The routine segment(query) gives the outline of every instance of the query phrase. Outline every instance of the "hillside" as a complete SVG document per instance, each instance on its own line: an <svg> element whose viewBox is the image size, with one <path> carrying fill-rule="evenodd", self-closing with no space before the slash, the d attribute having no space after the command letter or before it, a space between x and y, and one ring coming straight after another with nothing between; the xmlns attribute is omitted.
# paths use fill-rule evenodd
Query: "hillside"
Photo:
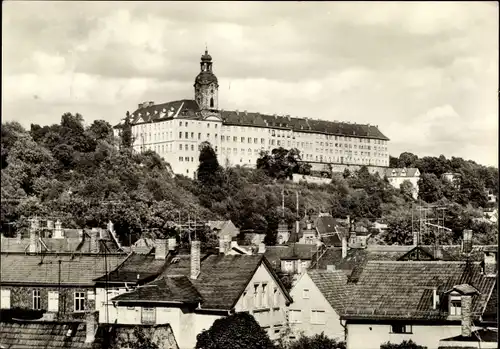
<svg viewBox="0 0 500 349"><path fill-rule="evenodd" d="M106 121L98 120L85 128L83 118L79 115L63 114L60 124L46 126L32 125L29 132L15 122L2 124L2 195L1 223L3 232L8 233L27 226L27 219L35 215L61 220L66 227L88 227L104 225L111 220L121 238L126 242L131 234L140 234L148 230L155 230L158 235L174 234L168 223L174 221L230 219L241 229L264 233L271 245L279 221L283 215L290 224L296 219L296 192L300 193L299 216L304 217L306 213L328 212L337 217L350 216L354 223L369 226L369 221L382 220L389 224L388 232L378 238L387 243L408 243L411 239L411 208L414 202L404 188L395 190L382 178L369 174L365 168L355 173L335 176L330 184L322 186L288 181L289 173L307 171L293 162L301 155L287 150L262 156L258 164L259 169L221 168L209 146L200 155L199 181L173 175L168 164L152 151L134 155L124 144L131 139L114 139L111 127ZM474 229L479 242L492 243L496 240L496 226L477 220L482 214L479 208L486 206L485 188L498 195L498 169L485 167L459 158L420 158L404 152L399 158L390 158L393 166L416 166L422 171L421 200L448 205L446 224L453 232L442 238L451 242L459 241L463 229ZM459 190L440 178L442 172L459 172L462 178ZM285 212L281 208L281 192L285 192Z"/></svg>

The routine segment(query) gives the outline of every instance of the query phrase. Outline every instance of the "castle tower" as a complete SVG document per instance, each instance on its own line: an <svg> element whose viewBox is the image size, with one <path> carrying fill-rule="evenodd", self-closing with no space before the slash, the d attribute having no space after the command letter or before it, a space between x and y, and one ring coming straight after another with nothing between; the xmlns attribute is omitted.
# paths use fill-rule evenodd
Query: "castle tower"
<svg viewBox="0 0 500 349"><path fill-rule="evenodd" d="M195 99L199 106L203 110L218 110L218 86L219 88L217 77L213 74L212 67L212 57L208 54L208 50L205 50L205 54L201 56L200 68L200 72L196 78L194 83L195 95Z"/></svg>

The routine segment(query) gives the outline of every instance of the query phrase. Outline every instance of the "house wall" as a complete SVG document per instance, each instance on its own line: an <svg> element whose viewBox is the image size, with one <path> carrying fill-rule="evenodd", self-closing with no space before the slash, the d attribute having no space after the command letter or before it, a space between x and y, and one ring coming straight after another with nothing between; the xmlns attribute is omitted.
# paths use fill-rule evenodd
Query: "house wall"
<svg viewBox="0 0 500 349"><path fill-rule="evenodd" d="M279 286L272 276L270 272L264 264L261 264L247 286L244 292L236 304L235 308L236 312L248 311L252 314L261 327L266 329L271 339L276 339L286 320L286 299ZM258 291L257 296L261 300L257 300L255 293L255 285ZM263 288L262 284L266 284L266 292L262 293ZM274 293L276 289L277 294L275 299ZM265 297L266 301L262 302Z"/></svg>
<svg viewBox="0 0 500 349"><path fill-rule="evenodd" d="M370 348L376 349L380 348L380 345L387 342L395 343L399 343L405 340L411 340L419 345L425 346L429 349L437 349L439 346L439 341L445 338L456 336L461 334L461 329L460 325L447 326L413 325L411 334L395 334L391 333L391 326L384 324L351 324L347 323L347 349L367 349L367 343L370 343Z"/></svg>
<svg viewBox="0 0 500 349"><path fill-rule="evenodd" d="M292 288L290 293L294 301L290 306L288 310L300 310L300 323L289 323L293 333L297 338L302 331L307 336L312 336L324 332L325 335L333 339L341 340L345 340L345 331L340 321L340 317L323 295L311 279L307 273L304 273ZM324 322L321 324L313 323L311 318L312 310L316 310L325 311ZM304 289L309 290L308 294L308 298L304 298Z"/></svg>
<svg viewBox="0 0 500 349"><path fill-rule="evenodd" d="M84 312L75 312L74 305L75 292L83 292L85 297L85 306L89 309L95 310L95 302L94 289L91 287L67 287L63 286L60 288L56 286L49 287L29 286L2 286L1 289L10 290L10 308L30 309L33 309L33 290L40 290L40 310L48 311L48 294L52 291L59 292L58 303L59 314L63 319L67 319L76 317L83 316Z"/></svg>

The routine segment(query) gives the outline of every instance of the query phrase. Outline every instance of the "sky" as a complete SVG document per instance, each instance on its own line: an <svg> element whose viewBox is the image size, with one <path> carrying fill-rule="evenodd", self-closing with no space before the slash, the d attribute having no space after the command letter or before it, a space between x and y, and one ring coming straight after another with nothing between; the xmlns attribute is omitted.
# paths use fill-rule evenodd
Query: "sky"
<svg viewBox="0 0 500 349"><path fill-rule="evenodd" d="M144 100L159 103L194 97L194 79L199 71L199 62L206 45L214 61L213 69L219 80L219 109L240 110L378 125L380 130L391 139L388 146L390 155L397 156L405 150L421 156L463 157L485 165L498 166L499 11L497 2L210 2L150 2L8 1L2 3L2 121L17 121L28 128L31 123L43 125L58 123L64 112L81 113L88 124L99 118L115 124Z"/></svg>

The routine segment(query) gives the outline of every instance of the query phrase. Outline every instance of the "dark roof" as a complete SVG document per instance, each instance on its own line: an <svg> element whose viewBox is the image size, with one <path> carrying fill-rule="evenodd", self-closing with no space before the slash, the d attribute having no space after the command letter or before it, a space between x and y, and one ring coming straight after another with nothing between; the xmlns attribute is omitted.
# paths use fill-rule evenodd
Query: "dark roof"
<svg viewBox="0 0 500 349"><path fill-rule="evenodd" d="M22 348L39 349L73 348L93 348L92 343L85 343L86 335L86 327L85 323L71 322L2 322L0 325L0 347L13 348L21 349Z"/></svg>
<svg viewBox="0 0 500 349"><path fill-rule="evenodd" d="M498 301L497 284L495 284L495 286L492 291L490 297L483 313L483 319L482 317L483 322L497 324L498 316Z"/></svg>
<svg viewBox="0 0 500 349"><path fill-rule="evenodd" d="M107 280L108 282L135 283L153 278L159 275L162 271L166 264L170 262L171 256L167 256L165 260L155 258L154 252L147 255L132 253L125 261L116 268L109 272L108 276L103 275L94 280L97 282L103 282Z"/></svg>
<svg viewBox="0 0 500 349"><path fill-rule="evenodd" d="M184 99L160 104L143 107L138 109L131 114L131 124L137 124L143 122L153 122L163 120L173 119L174 115L185 117L197 118L200 108L195 100Z"/></svg>
<svg viewBox="0 0 500 349"><path fill-rule="evenodd" d="M69 234L62 238L48 238L42 237L39 241L37 238L37 247L46 253L71 253L75 252L90 253L90 239L89 232L81 229L64 229L64 234ZM10 253L17 252L23 252L28 251L30 242L29 236L19 240L16 238L7 238L2 235L0 243L1 252L6 252ZM117 253L122 252L121 249L113 238L108 235L106 239L99 239L100 242L99 247L103 253L105 249L109 253ZM79 232L82 232L82 236L79 236Z"/></svg>
<svg viewBox="0 0 500 349"><path fill-rule="evenodd" d="M278 269L281 260L294 260L299 259L304 260L308 260L312 259L318 248L315 244L293 244L286 246L266 246L265 256L274 267Z"/></svg>
<svg viewBox="0 0 500 349"><path fill-rule="evenodd" d="M113 301L123 302L132 301L136 302L140 300L148 301L161 302L188 303L197 304L203 300L201 296L191 282L187 276L164 276L157 280L144 286L139 287L133 291L128 293L122 294L114 298Z"/></svg>
<svg viewBox="0 0 500 349"><path fill-rule="evenodd" d="M349 293L351 286L347 284L347 276L344 272L336 270L335 271L319 270L309 270L307 273L323 295L330 304L334 310L339 312L343 310L349 299Z"/></svg>
<svg viewBox="0 0 500 349"><path fill-rule="evenodd" d="M226 255L218 254L205 256L201 260L201 270L197 279L190 279L190 256L180 256L173 259L171 264L162 272L162 278L166 284L158 284L158 286L167 287L170 291L144 291L140 294L132 292L119 297L127 297L128 301L146 301L155 302L159 300L166 301L178 300L181 295L171 290L189 290L189 296L184 302L198 301L197 295L201 296L201 308L215 310L231 310L234 306L260 265L264 263L285 293L285 297L291 302L292 300L266 258L262 255ZM172 296L167 296L168 292L172 292ZM173 286L173 279L178 283ZM150 284L139 289L146 289ZM187 282L193 286L188 287Z"/></svg>
<svg viewBox="0 0 500 349"><path fill-rule="evenodd" d="M385 170L385 176L390 177L415 177L418 170L418 168L388 168L386 169Z"/></svg>
<svg viewBox="0 0 500 349"><path fill-rule="evenodd" d="M353 290L349 305L344 316L348 318L393 319L401 318L414 319L447 319L447 308L432 310L432 290L434 286L441 297L445 296L445 292L458 285L467 284L479 290L479 295L473 297L472 312L475 319L482 314L489 298L490 293L496 282L496 278L483 276L479 263L433 261L428 262L416 261L407 262L402 261L369 261Z"/></svg>
<svg viewBox="0 0 500 349"><path fill-rule="evenodd" d="M211 72L207 71L203 71L205 72L201 72L196 76L195 80L195 84L208 85L208 84L213 83L218 84L218 80L216 76L216 75Z"/></svg>
<svg viewBox="0 0 500 349"><path fill-rule="evenodd" d="M298 118L286 116L269 115L255 112L248 112L230 111L220 110L219 114L224 124L247 126L254 126L290 130L301 132L310 132L353 137L389 140L376 126L323 120L316 120L305 118ZM185 118L201 119L200 108L195 100L185 99L183 100L175 101L143 107L136 110L131 114L131 123L136 124L140 122L151 122L171 119L175 116ZM200 73L197 78L207 78L207 82L217 82L215 75L208 73Z"/></svg>
<svg viewBox="0 0 500 349"><path fill-rule="evenodd" d="M52 284L56 285L60 282L63 285L75 285L90 286L94 285L93 279L103 275L108 271L114 269L125 260L126 255L99 255L71 254L59 255L54 254L42 255L8 254L2 253L0 257L1 271L1 282L6 284L11 283L32 285L43 284ZM60 269L60 273L58 260L61 260Z"/></svg>
<svg viewBox="0 0 500 349"><path fill-rule="evenodd" d="M299 118L286 116L268 115L255 112L221 111L222 120L226 124L267 127L272 128L278 128L306 132L312 132L336 135L355 137L375 138L378 139L389 140L386 136L381 133L377 126L371 125L365 125L342 122L329 121L323 120L316 120L305 118Z"/></svg>
<svg viewBox="0 0 500 349"><path fill-rule="evenodd" d="M480 329L472 332L471 336L465 337L461 335L456 336L440 340L444 342L450 341L457 342L471 342L475 343L484 342L497 342L498 334L498 330L488 329ZM449 349L449 346L443 346L443 348ZM479 346L472 346L472 348L479 348ZM459 347L463 349L465 347L461 346Z"/></svg>

